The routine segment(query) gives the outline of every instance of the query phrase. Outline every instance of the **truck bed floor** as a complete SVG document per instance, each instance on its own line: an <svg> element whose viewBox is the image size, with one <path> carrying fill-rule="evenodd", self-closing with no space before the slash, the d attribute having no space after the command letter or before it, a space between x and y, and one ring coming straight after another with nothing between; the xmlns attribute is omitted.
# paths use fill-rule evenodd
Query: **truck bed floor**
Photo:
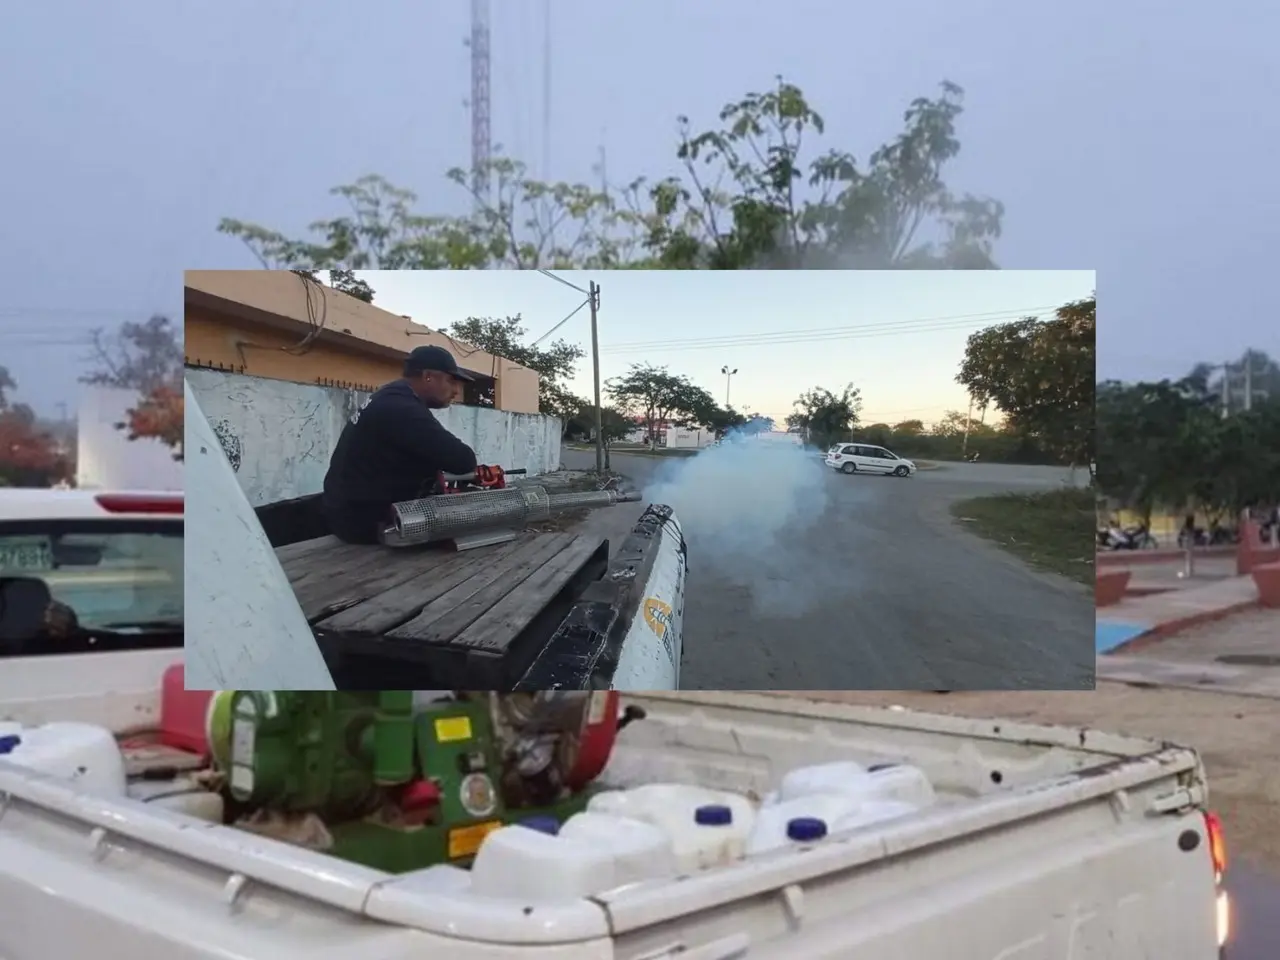
<svg viewBox="0 0 1280 960"><path fill-rule="evenodd" d="M279 547L275 552L341 689L418 687L428 681L450 689L507 689L520 678L583 588L604 573L608 558L608 540L568 533L525 533L513 542L456 553L451 546L402 549L346 544L330 536Z"/></svg>

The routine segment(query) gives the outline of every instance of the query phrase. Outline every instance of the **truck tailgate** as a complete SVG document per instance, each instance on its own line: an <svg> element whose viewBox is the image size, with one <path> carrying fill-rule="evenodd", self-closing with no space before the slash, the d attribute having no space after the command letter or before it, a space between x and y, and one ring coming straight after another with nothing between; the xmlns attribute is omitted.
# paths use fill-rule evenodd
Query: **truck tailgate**
<svg viewBox="0 0 1280 960"><path fill-rule="evenodd" d="M648 710L648 719L625 729L605 777L615 785L677 780L760 794L787 768L839 759L906 760L926 770L947 802L916 816L678 879L644 883L552 907L497 902L429 887L421 872L394 876L132 803L89 799L72 787L0 765L0 959L35 960L48 956L289 957L399 958L434 953L452 958L714 958L727 957L958 960L1101 957L1206 960L1217 957L1214 878L1201 810L1205 795L1202 769L1194 751L1093 731L794 701L763 695L689 693L626 698Z"/></svg>

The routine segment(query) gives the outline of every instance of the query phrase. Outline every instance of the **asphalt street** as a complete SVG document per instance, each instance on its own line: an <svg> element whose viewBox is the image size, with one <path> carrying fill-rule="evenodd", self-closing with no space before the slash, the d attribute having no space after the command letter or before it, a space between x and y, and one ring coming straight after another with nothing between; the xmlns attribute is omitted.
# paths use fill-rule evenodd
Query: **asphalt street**
<svg viewBox="0 0 1280 960"><path fill-rule="evenodd" d="M815 475L787 472L781 483L805 483L803 501L817 512L792 530L768 522L739 491L724 491L742 501L736 547L727 546L723 527L704 533L698 513L719 507L702 496L670 495L685 526L689 552L681 687L687 689L989 689L1091 689L1095 670L1093 596L1081 585L1033 570L995 546L965 531L949 512L954 500L1005 492L1053 489L1068 481L1066 469L988 464L951 464L907 478L838 474L813 457ZM670 474L715 451L686 460L613 453L612 466L650 493ZM595 465L591 452L565 449L564 466L583 470ZM741 480L745 485L778 483L767 471ZM758 552L753 553L752 526L759 527Z"/></svg>

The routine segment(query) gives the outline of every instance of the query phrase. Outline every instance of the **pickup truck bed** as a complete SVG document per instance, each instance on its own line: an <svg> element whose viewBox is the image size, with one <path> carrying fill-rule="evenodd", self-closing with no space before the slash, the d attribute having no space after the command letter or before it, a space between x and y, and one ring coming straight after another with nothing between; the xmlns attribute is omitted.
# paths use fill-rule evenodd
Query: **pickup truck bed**
<svg viewBox="0 0 1280 960"><path fill-rule="evenodd" d="M1191 749L1093 731L802 702L761 695L707 693L623 698L649 714L622 732L602 781L617 788L672 780L759 795L776 786L780 774L801 765L841 760L914 763L928 774L942 802L914 816L685 876L631 885L592 896L533 903L484 899L433 868L394 875L134 802L91 799L72 786L0 763L0 936L4 960L90 955L187 960L228 956L277 960L408 960L424 956L461 960L706 960L812 958L851 960L1029 960L1033 958L1213 960L1217 955L1215 875L1203 811L1205 788L1202 766ZM0 704L0 713L27 722L92 714L92 693L77 698L45 663L25 666L23 700ZM124 664L95 677L103 714L145 724L154 694L128 694Z"/></svg>
<svg viewBox="0 0 1280 960"><path fill-rule="evenodd" d="M602 538L562 533L524 533L514 541L455 553L451 546L405 549L345 544L330 535L276 548L275 553L340 689L380 689L406 686L405 670L416 672L414 687L510 689L525 673L587 585L602 578L609 563L609 542Z"/></svg>

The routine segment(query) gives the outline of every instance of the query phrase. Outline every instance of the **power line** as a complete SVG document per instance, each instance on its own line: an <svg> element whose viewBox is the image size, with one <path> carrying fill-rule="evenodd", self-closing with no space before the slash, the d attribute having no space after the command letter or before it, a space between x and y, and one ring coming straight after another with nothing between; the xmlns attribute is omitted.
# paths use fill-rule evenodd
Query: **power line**
<svg viewBox="0 0 1280 960"><path fill-rule="evenodd" d="M659 342L651 345L622 348L611 348L609 352L615 355L642 353L651 353L657 350L680 352L696 350L755 347L826 343L837 341L959 331L977 332L988 324L971 321L954 321L906 327L887 326L819 336L800 336L774 335L753 339L744 338L723 343L697 344L685 344L680 341Z"/></svg>
<svg viewBox="0 0 1280 960"><path fill-rule="evenodd" d="M591 302L591 298L589 295L588 298L582 302L552 328L531 343L530 348L535 347L554 333Z"/></svg>
<svg viewBox="0 0 1280 960"><path fill-rule="evenodd" d="M841 339L849 335L876 334L898 330L906 332L926 332L936 329L970 326L976 323L987 325L1026 317L1055 307L1034 307L994 312L956 315L833 327L767 331L756 333L670 340L626 341L609 344L608 351L630 351L639 349L668 348L734 347L740 345L822 341L829 339Z"/></svg>
<svg viewBox="0 0 1280 960"><path fill-rule="evenodd" d="M590 296L589 291L574 284L545 269L538 268L537 272L547 277L571 288L585 296Z"/></svg>

